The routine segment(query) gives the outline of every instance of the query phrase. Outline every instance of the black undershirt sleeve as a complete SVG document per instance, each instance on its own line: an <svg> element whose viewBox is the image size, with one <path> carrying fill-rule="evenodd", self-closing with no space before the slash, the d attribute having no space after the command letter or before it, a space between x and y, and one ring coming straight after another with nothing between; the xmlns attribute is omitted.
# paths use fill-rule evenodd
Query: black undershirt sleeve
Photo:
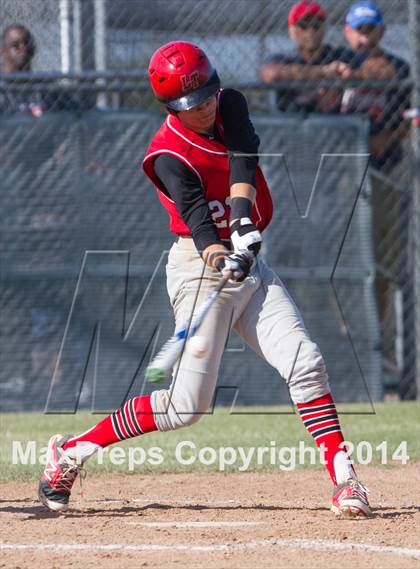
<svg viewBox="0 0 420 569"><path fill-rule="evenodd" d="M193 238L196 247L198 251L204 251L209 245L221 243L216 226L212 218L208 203L204 195L200 180L185 164L175 157L167 154L161 154L156 159L154 163L154 169L156 174L162 182L165 187L170 198L174 201L178 211L182 219L189 229Z"/></svg>
<svg viewBox="0 0 420 569"><path fill-rule="evenodd" d="M222 91L220 99L220 112L222 117L224 129L224 141L229 153L230 175L230 185L240 182L248 183L256 187L256 170L258 163L258 150L260 141L249 118L249 112L247 102L244 96L239 91L232 89L226 89ZM254 156L240 156L243 154L251 154Z"/></svg>

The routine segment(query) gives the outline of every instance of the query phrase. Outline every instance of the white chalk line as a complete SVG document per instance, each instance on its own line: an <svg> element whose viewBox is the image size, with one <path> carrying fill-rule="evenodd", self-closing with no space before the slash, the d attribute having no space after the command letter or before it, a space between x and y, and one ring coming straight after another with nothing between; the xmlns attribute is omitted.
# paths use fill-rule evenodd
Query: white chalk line
<svg viewBox="0 0 420 569"><path fill-rule="evenodd" d="M169 504L182 505L182 504L191 505L198 505L197 501L182 501L166 499L161 496L156 497L150 497L142 499L135 499L129 500L135 503L142 503L147 504L155 501L162 502ZM238 505L242 504L242 502L231 500L222 501L203 501L202 504L206 506L215 506L234 505Z"/></svg>
<svg viewBox="0 0 420 569"><path fill-rule="evenodd" d="M161 505L165 505L183 508L187 507L208 508L232 508L236 507L249 508L256 508L260 506L264 506L284 508L296 508L298 504L294 501L287 502L283 501L279 502L246 502L233 500L217 501L171 500L161 496L151 497L143 499L86 499L77 504L80 505L84 502L91 504L99 503L133 503L145 505L152 505L156 503ZM329 507L320 502L312 505L315 507L324 507L327 511Z"/></svg>
<svg viewBox="0 0 420 569"><path fill-rule="evenodd" d="M415 549L387 546L382 546L359 543L345 543L323 540L295 539L262 539L241 543L204 545L182 544L95 544L80 544L76 543L64 544L44 544L36 543L32 544L0 543L0 550L26 550L63 552L72 551L121 551L125 552L140 551L178 551L201 552L218 552L253 549L264 547L288 547L294 549L349 551L361 551L365 553L392 554L419 559L420 555L420 549Z"/></svg>
<svg viewBox="0 0 420 569"><path fill-rule="evenodd" d="M200 528L236 528L263 525L264 522L253 521L249 522L243 521L202 521L180 522L146 522L128 521L126 525L154 528L171 528L182 529L189 528L187 529Z"/></svg>

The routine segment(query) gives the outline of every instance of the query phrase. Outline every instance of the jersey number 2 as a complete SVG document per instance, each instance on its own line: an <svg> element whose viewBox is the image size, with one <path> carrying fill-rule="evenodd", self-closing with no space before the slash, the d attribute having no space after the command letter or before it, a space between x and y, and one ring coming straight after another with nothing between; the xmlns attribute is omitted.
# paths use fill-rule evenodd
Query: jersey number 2
<svg viewBox="0 0 420 569"><path fill-rule="evenodd" d="M213 220L214 220L216 227L220 229L228 227L228 223L227 219L219 220L225 216L226 212L226 208L230 207L230 203L231 199L229 195L225 200L225 206L221 201L217 200L213 200L209 202L209 206Z"/></svg>

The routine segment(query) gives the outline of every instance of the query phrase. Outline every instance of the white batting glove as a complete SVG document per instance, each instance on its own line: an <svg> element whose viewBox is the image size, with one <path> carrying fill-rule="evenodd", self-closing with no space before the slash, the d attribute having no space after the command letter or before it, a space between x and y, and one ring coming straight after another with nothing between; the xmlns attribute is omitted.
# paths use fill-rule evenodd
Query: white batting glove
<svg viewBox="0 0 420 569"><path fill-rule="evenodd" d="M231 240L233 247L235 253L247 253L251 252L254 256L257 255L260 250L262 241L262 237L260 232L252 222L250 218L244 217L232 223L230 228L231 234Z"/></svg>

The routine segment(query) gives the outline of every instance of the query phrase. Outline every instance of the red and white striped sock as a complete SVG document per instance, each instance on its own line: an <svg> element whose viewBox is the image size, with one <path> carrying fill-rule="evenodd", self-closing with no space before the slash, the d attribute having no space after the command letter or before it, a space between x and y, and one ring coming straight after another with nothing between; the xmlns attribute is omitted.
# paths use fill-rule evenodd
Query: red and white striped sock
<svg viewBox="0 0 420 569"><path fill-rule="evenodd" d="M67 441L63 446L64 451L77 447L80 452L89 456L99 447L104 448L116 442L157 430L150 401L150 395L135 397L129 400L120 408L86 432ZM82 459L88 456L81 456Z"/></svg>
<svg viewBox="0 0 420 569"><path fill-rule="evenodd" d="M309 433L313 436L315 442L318 447L324 442L325 453L324 456L326 463L325 465L334 484L340 483L350 476L355 476L353 468L347 461L347 453L344 446L340 444L344 441L334 401L330 393L307 403L300 403L296 405L298 409L305 427ZM335 472L338 467L341 472Z"/></svg>

